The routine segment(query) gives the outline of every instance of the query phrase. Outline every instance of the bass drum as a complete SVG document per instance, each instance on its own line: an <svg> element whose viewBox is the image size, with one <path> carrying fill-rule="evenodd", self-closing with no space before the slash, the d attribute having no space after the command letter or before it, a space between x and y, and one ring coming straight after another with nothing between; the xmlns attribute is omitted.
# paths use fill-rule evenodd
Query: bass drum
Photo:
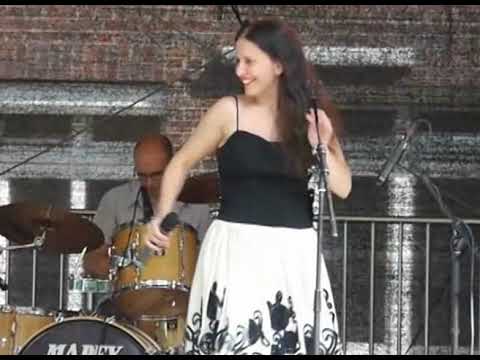
<svg viewBox="0 0 480 360"><path fill-rule="evenodd" d="M66 319L62 322L50 325L42 329L30 338L18 353L18 355L144 355L161 354L161 348L149 336L142 331L127 324L120 324L112 320L106 320L95 317L75 317Z"/></svg>

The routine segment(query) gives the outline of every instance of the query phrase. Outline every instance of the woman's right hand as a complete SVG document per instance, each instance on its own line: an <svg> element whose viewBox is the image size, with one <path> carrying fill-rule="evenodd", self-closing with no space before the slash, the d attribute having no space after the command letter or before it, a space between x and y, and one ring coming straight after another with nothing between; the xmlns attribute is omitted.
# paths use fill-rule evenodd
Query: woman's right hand
<svg viewBox="0 0 480 360"><path fill-rule="evenodd" d="M316 148L319 142L326 146L330 145L333 134L333 128L331 120L325 112L321 109L317 109L317 117L315 117L315 113L313 109L310 109L306 116L308 123L308 139L312 148ZM316 120L318 117L318 132L317 129L317 125Z"/></svg>
<svg viewBox="0 0 480 360"><path fill-rule="evenodd" d="M160 253L165 249L169 249L170 241L168 236L160 231L160 225L163 220L154 216L147 225L148 229L148 235L146 239L146 245L153 250Z"/></svg>

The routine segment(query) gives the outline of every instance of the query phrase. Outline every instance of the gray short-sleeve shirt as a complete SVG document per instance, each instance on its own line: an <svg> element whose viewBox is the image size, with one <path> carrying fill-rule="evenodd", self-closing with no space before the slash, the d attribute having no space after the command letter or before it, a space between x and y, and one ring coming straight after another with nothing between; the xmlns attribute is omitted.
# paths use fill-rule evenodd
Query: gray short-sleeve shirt
<svg viewBox="0 0 480 360"><path fill-rule="evenodd" d="M131 181L113 188L106 192L100 201L95 215L93 221L104 233L106 244L111 245L113 236L115 235L116 229L120 226L131 222L135 214L135 220L143 220L143 206L142 201L136 201L140 186L139 181ZM173 210L177 213L181 221L189 224L197 230L199 242L202 240L211 221L210 210L208 204L190 204L181 202L177 202Z"/></svg>

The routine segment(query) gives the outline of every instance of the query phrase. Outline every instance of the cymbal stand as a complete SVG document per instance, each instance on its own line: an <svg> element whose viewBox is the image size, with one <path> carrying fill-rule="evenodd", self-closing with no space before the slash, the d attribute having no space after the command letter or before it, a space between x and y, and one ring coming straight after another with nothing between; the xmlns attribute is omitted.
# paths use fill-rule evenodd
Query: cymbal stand
<svg viewBox="0 0 480 360"><path fill-rule="evenodd" d="M23 245L16 245L4 247L0 247L0 252L3 251L22 250L20 249L36 248L41 249L43 246L45 242L46 234L47 229L44 227L42 227L42 231L41 235L35 236L32 243Z"/></svg>

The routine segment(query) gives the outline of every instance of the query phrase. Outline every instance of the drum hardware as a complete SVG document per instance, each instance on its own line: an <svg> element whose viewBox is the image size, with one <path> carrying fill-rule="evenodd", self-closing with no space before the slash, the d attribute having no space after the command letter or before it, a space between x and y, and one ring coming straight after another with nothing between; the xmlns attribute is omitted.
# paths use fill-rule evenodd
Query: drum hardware
<svg viewBox="0 0 480 360"><path fill-rule="evenodd" d="M90 293L104 293L106 294L112 292L112 285L110 280L99 279L95 278L83 277L73 278L75 277L69 277L69 289L71 292Z"/></svg>
<svg viewBox="0 0 480 360"><path fill-rule="evenodd" d="M130 250L124 255L112 255L111 258L111 269L118 269L126 267L128 267L133 264L135 264L135 266L140 266L140 264L138 264L138 261L134 260L133 256Z"/></svg>
<svg viewBox="0 0 480 360"><path fill-rule="evenodd" d="M178 242L178 248L179 252L183 254L185 243L185 232L183 226L179 228L180 235L180 239ZM185 259L182 257L180 260L180 282L183 283L185 282Z"/></svg>
<svg viewBox="0 0 480 360"><path fill-rule="evenodd" d="M179 354L183 352L183 344L185 328L185 321L184 316L169 317L144 315L134 322L134 326L138 328L147 334L156 341L165 354Z"/></svg>
<svg viewBox="0 0 480 360"><path fill-rule="evenodd" d="M113 252L112 246L109 246L107 251L108 253L109 262L108 271L108 275L107 275L109 280L112 281L116 276L117 271L118 267L113 265L112 262L114 257Z"/></svg>
<svg viewBox="0 0 480 360"><path fill-rule="evenodd" d="M14 245L3 248L0 249L8 251L25 249L34 248L41 249L43 246L45 242L46 234L46 227L41 226L41 230L42 232L40 236L35 236L32 243L23 245Z"/></svg>
<svg viewBox="0 0 480 360"><path fill-rule="evenodd" d="M83 311L71 311L59 310L61 311L56 312L54 318L54 322L57 323L64 321L69 318L75 316L84 315Z"/></svg>
<svg viewBox="0 0 480 360"><path fill-rule="evenodd" d="M81 276L83 266L82 268L82 266L84 257L87 250L87 247L84 247L80 255L77 259L76 262L73 267L74 267L74 270L72 274L73 278L77 278Z"/></svg>

